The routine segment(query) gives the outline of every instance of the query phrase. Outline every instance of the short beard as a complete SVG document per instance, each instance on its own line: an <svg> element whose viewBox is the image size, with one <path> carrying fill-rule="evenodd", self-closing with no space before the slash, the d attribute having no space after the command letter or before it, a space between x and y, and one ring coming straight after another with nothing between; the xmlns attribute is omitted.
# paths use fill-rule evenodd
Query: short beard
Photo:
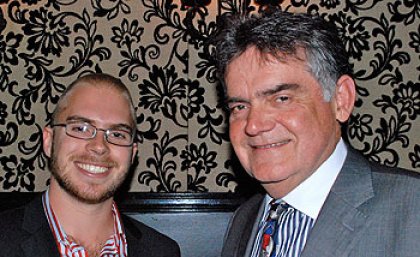
<svg viewBox="0 0 420 257"><path fill-rule="evenodd" d="M97 204L102 203L109 199L113 197L118 189L126 178L128 172L121 178L114 183L110 185L110 186L106 191L101 194L92 194L81 192L71 181L68 177L63 175L57 162L57 158L56 153L54 149L54 143L51 150L51 157L48 162L48 166L50 170L52 175L55 179L61 188L71 196L81 202L88 204Z"/></svg>

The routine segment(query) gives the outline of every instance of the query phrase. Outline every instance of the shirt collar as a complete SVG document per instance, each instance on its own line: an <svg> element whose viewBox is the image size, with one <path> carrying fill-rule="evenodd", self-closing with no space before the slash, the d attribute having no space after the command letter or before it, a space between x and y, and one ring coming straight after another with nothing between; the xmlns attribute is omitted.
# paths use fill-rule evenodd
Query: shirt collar
<svg viewBox="0 0 420 257"><path fill-rule="evenodd" d="M43 195L43 205L45 214L50 225L52 231L56 240L57 244L62 244L64 248L66 245L70 245L66 234L59 221L56 217L52 208L50 204L49 197L49 188ZM114 219L114 225L113 244L115 244L115 249L119 249L121 256L127 256L127 245L125 235L123 230L121 217L115 202L113 202L112 207L112 211Z"/></svg>
<svg viewBox="0 0 420 257"><path fill-rule="evenodd" d="M298 210L316 220L323 205L340 171L344 163L347 153L347 149L343 139L340 139L334 151L328 159L309 177L284 197L283 200ZM272 198L267 195L266 199L266 203L270 202Z"/></svg>

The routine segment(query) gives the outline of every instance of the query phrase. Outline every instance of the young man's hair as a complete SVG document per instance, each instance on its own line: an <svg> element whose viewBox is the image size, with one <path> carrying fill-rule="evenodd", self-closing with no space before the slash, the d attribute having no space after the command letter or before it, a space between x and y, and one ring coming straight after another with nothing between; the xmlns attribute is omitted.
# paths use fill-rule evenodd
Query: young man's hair
<svg viewBox="0 0 420 257"><path fill-rule="evenodd" d="M131 122L135 133L136 123L136 115L134 106L132 98L128 89L122 81L108 74L102 73L95 73L82 76L77 79L68 86L65 91L61 96L52 115L51 125L57 123L57 119L61 113L67 106L68 99L74 90L80 86L90 86L105 87L114 89L127 99L130 107Z"/></svg>

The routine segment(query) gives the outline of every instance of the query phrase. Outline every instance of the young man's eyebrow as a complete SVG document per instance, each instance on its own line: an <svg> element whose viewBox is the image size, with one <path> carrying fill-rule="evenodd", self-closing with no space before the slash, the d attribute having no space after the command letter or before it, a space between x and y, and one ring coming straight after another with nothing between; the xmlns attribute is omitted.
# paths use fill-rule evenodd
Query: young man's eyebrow
<svg viewBox="0 0 420 257"><path fill-rule="evenodd" d="M85 117L80 116L76 115L71 116L67 117L66 122L83 122L88 123L93 125L94 121ZM130 131L134 131L132 130L136 129L127 124L123 123L116 123L118 124L114 124L109 128L112 129L126 129Z"/></svg>
<svg viewBox="0 0 420 257"><path fill-rule="evenodd" d="M127 124L121 123L120 124L116 124L111 127L111 129L125 129L132 132L137 128L134 128Z"/></svg>
<svg viewBox="0 0 420 257"><path fill-rule="evenodd" d="M81 116L75 115L67 117L66 122L81 122L92 123L92 120L89 119Z"/></svg>

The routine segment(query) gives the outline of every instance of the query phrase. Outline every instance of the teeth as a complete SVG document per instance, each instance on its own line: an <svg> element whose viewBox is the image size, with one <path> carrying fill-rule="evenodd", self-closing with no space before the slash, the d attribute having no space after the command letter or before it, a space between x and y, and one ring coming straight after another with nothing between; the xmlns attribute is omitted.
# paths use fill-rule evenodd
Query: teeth
<svg viewBox="0 0 420 257"><path fill-rule="evenodd" d="M78 164L79 167L91 173L98 174L106 172L108 169L107 167L91 165L89 164Z"/></svg>
<svg viewBox="0 0 420 257"><path fill-rule="evenodd" d="M289 140L286 140L281 142L275 143L264 145L254 146L254 148L259 149L266 149L276 147L282 145L283 145L289 142Z"/></svg>

